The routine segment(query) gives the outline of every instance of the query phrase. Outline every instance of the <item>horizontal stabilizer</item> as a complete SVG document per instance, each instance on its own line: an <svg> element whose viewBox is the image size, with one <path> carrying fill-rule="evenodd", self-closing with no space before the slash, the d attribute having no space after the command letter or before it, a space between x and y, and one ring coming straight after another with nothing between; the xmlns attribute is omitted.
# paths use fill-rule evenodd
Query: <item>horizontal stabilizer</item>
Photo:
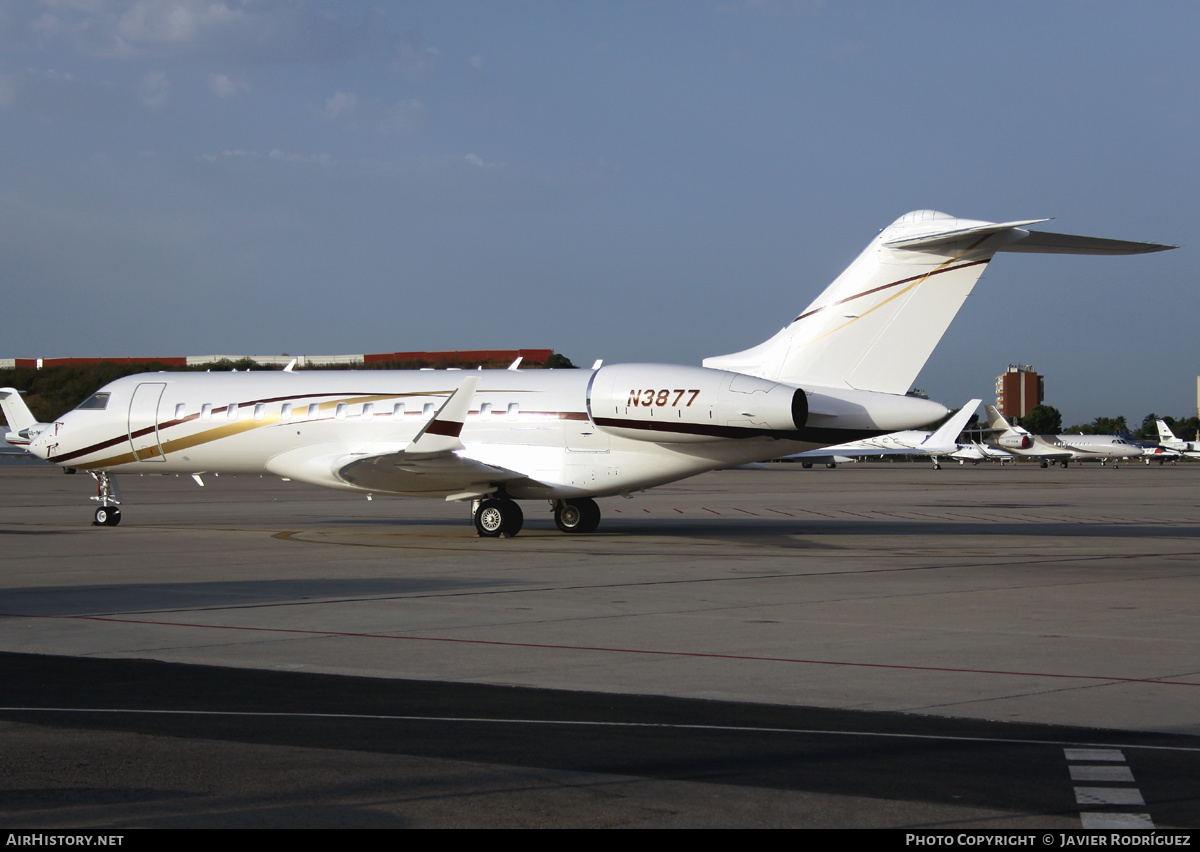
<svg viewBox="0 0 1200 852"><path fill-rule="evenodd" d="M951 229L926 235L894 239L883 243L886 247L913 249L926 248L958 242L967 237L979 237L1049 221L1049 219L1035 219L1002 223L990 223L969 227Z"/></svg>
<svg viewBox="0 0 1200 852"><path fill-rule="evenodd" d="M1081 236L1038 231L1029 233L1024 238L1004 246L998 250L1008 252L1108 255L1127 255L1156 252L1177 248L1177 246Z"/></svg>

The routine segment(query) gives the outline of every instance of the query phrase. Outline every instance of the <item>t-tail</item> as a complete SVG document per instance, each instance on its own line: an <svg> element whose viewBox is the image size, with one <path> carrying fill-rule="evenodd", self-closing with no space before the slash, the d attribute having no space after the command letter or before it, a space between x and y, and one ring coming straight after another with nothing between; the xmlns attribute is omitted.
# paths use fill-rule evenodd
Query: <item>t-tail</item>
<svg viewBox="0 0 1200 852"><path fill-rule="evenodd" d="M775 336L753 348L737 353L704 359L704 366L757 376L780 382L901 394L906 393L995 253L1002 251L1021 252L1121 255L1160 251L1172 246L1029 231L1025 227L1048 220L1029 220L1000 223L960 219L936 211L922 210L905 214L881 232L860 255L813 303Z"/></svg>

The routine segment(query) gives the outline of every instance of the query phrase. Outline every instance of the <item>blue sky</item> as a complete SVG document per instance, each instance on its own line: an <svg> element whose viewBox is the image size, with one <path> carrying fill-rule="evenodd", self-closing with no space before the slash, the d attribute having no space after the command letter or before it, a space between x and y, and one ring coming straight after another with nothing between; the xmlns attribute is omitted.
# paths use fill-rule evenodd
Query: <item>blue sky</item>
<svg viewBox="0 0 1200 852"><path fill-rule="evenodd" d="M386 3L200 0L7 0L0 7L0 260L5 318L0 357L238 353L324 354L427 349L553 347L584 366L594 360L690 363L759 343L794 316L890 221L920 207L996 221L1053 216L1050 230L1182 245L1178 251L1133 258L1001 256L992 264L916 383L952 408L973 396L991 397L994 377L1011 362L1031 363L1046 376L1048 399L1071 424L1100 416L1195 413L1197 376L1195 254L1200 7L1190 2L761 2L595 3L481 2Z"/></svg>

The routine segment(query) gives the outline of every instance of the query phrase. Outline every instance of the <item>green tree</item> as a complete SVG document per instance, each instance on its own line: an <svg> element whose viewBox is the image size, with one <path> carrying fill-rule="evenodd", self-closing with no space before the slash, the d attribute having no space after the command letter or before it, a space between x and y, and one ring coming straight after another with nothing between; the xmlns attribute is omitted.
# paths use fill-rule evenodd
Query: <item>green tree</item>
<svg viewBox="0 0 1200 852"><path fill-rule="evenodd" d="M1055 407L1043 404L1035 407L1021 419L1020 425L1033 434L1056 434L1062 432L1062 415Z"/></svg>

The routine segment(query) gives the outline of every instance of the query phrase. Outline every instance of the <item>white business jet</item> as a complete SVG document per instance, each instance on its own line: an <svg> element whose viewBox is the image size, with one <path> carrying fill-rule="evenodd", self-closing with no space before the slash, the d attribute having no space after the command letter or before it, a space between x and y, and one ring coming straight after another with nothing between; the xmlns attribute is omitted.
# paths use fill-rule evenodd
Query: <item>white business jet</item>
<svg viewBox="0 0 1200 852"><path fill-rule="evenodd" d="M1121 437L1109 435L1061 434L1057 435L1033 435L1018 425L1012 425L991 404L985 407L990 429L998 434L989 439L991 445L1015 455L1026 456L1040 459L1043 469L1056 462L1065 468L1070 461L1098 460L1103 464L1111 460L1137 458L1142 455L1142 448Z"/></svg>
<svg viewBox="0 0 1200 852"><path fill-rule="evenodd" d="M932 458L934 469L940 469L940 458L959 452L963 448L955 442L982 400L976 399L970 401L936 431L909 430L828 447L824 450L812 451L789 457L800 462L804 468L810 468L815 464L824 464L831 468L842 462L862 458L880 457L890 455L922 455Z"/></svg>
<svg viewBox="0 0 1200 852"><path fill-rule="evenodd" d="M433 497L472 503L475 528L481 536L515 535L524 523L518 500L547 500L563 532L592 532L601 518L595 497L623 495L713 470L922 426L948 414L945 406L905 394L996 251L1131 254L1162 250L1168 246L1026 231L1042 219L991 224L924 210L906 214L884 229L819 297L776 335L750 350L706 359L702 367L649 364L599 365L591 370L562 370L156 373L127 377L111 383L53 423L36 423L14 390L0 396L13 434L38 457L92 473L99 483L94 523L110 527L121 519L116 473L145 473L216 474L263 474L357 492Z"/></svg>
<svg viewBox="0 0 1200 852"><path fill-rule="evenodd" d="M1187 441L1177 438L1165 420L1157 419L1156 423L1159 434L1159 447L1189 458L1200 458L1200 443Z"/></svg>

